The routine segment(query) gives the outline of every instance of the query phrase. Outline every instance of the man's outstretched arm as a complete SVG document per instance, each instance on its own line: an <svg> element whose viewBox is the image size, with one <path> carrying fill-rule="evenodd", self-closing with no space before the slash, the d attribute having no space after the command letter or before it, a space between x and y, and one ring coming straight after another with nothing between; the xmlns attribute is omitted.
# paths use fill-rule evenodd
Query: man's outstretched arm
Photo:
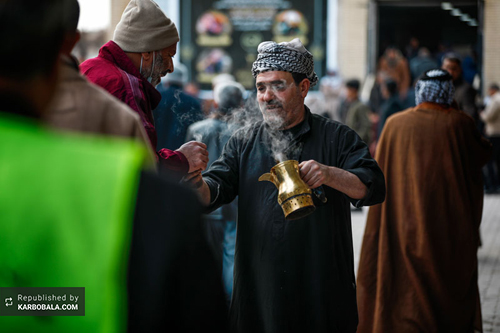
<svg viewBox="0 0 500 333"><path fill-rule="evenodd" d="M312 160L308 161L304 161L299 164L300 172L302 178L310 188L314 188L325 185L335 189L345 194L353 199L364 199L368 192L368 187L354 174L342 169L325 165Z"/></svg>

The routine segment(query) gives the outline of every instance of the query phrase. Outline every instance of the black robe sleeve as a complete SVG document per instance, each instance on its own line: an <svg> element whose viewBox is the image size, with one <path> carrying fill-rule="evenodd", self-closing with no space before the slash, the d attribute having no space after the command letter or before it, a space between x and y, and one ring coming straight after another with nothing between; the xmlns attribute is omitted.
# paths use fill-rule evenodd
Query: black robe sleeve
<svg viewBox="0 0 500 333"><path fill-rule="evenodd" d="M384 175L377 163L372 157L367 146L353 130L343 127L343 131L339 131L339 142L337 155L338 157L339 167L357 176L368 188L368 192L365 198L359 200L355 199L351 199L351 203L357 207L368 206L380 203L384 201L386 191Z"/></svg>
<svg viewBox="0 0 500 333"><path fill-rule="evenodd" d="M238 194L239 176L239 154L238 149L239 145L239 141L244 131L242 132L238 132L230 138L224 147L220 157L212 164L207 172L203 175L206 182L209 187L211 195L211 202L207 210L210 212L225 204L232 202Z"/></svg>

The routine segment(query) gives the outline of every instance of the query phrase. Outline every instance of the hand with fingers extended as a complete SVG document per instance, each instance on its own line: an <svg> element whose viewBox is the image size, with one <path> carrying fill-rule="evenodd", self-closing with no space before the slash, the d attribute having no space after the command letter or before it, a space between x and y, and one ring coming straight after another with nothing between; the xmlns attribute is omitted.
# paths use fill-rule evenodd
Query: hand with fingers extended
<svg viewBox="0 0 500 333"><path fill-rule="evenodd" d="M304 161L299 164L300 173L301 177L308 186L312 189L316 188L324 184L327 184L330 176L329 167L318 162L313 160Z"/></svg>
<svg viewBox="0 0 500 333"><path fill-rule="evenodd" d="M207 146L203 143L195 141L189 141L181 146L177 151L181 152L185 156L189 163L189 169L188 173L192 173L196 171L202 171L206 169L209 160L208 155Z"/></svg>

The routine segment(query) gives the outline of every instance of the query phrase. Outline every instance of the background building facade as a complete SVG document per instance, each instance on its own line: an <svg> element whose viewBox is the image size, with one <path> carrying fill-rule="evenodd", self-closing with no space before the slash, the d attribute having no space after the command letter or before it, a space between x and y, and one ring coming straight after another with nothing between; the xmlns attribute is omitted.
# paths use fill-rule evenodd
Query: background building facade
<svg viewBox="0 0 500 333"><path fill-rule="evenodd" d="M473 49L477 54L477 62L482 89L492 82L500 80L500 6L500 0L457 0L446 2L434 0L325 0L327 8L326 21L319 25L324 31L326 38L326 47L322 50L313 49L317 52L324 52L318 56L324 56L326 61L323 73L327 70L337 70L343 78L355 77L362 80L369 74L375 72L378 58L389 44L396 45L403 51L410 38L415 37L420 40L420 45L428 47L435 54L441 46L450 46L464 56L472 53ZM157 0L157 2L173 20L177 25L182 35L187 23L182 21L181 7L192 0ZM111 39L113 30L129 0L111 0L111 22L108 35ZM457 16L453 16L451 10L445 8L448 4L454 9L460 9L462 14L466 14L477 23L477 27ZM438 45L441 41L443 45Z"/></svg>

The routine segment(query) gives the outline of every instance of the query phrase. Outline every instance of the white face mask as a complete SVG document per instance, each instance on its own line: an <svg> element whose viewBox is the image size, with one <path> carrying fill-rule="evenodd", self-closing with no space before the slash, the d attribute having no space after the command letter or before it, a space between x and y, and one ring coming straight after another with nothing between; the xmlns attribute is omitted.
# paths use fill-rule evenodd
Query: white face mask
<svg viewBox="0 0 500 333"><path fill-rule="evenodd" d="M149 83L153 82L152 81L152 77L155 64L155 57L156 53L154 50L153 55L153 59L150 71L150 73L149 77L146 78ZM141 55L140 71L141 75L145 76L144 75L142 71L143 60L143 56Z"/></svg>

